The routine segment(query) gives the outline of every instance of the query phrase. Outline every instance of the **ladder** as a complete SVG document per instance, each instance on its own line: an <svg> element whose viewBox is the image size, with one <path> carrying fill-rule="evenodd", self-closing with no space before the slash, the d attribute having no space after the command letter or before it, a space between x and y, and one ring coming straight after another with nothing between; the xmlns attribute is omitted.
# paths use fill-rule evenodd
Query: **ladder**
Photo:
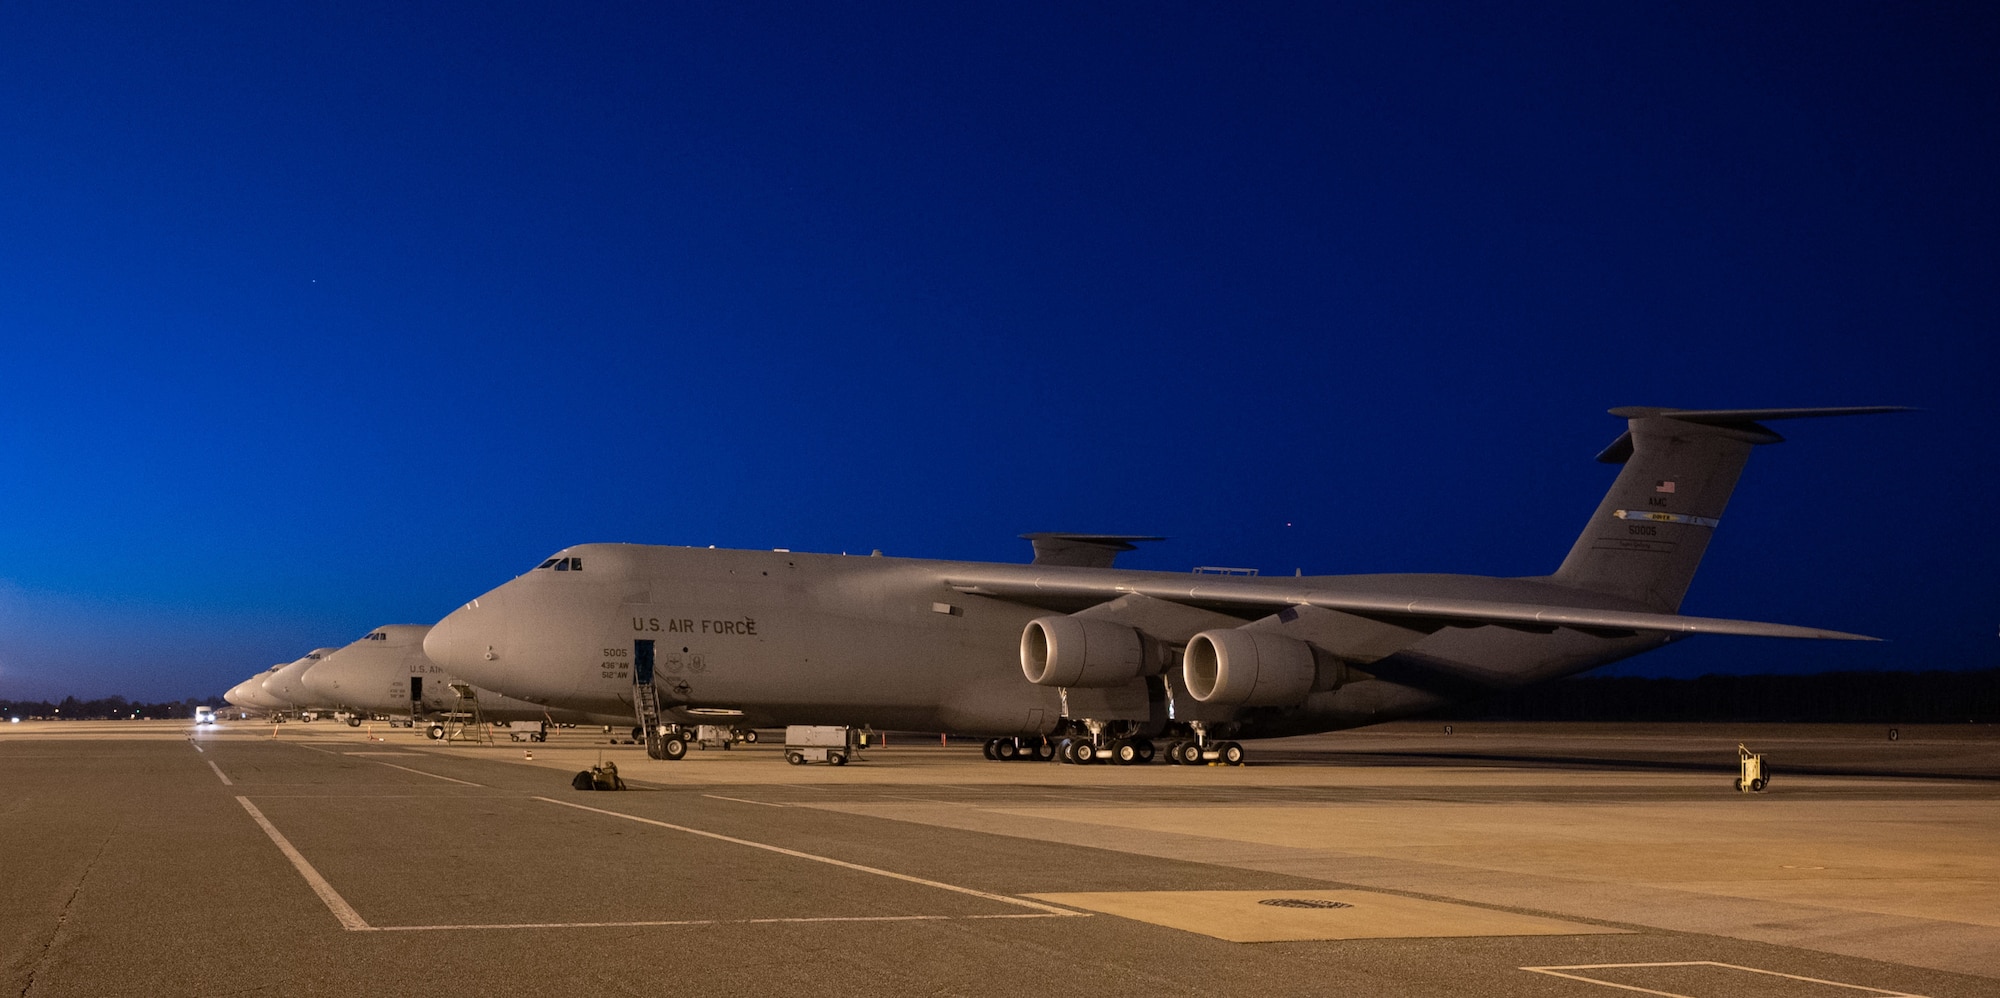
<svg viewBox="0 0 2000 998"><path fill-rule="evenodd" d="M461 682L454 682L449 684L457 699L454 709L444 713L444 742L464 739L491 745L491 734L483 722L476 690L468 684Z"/></svg>
<svg viewBox="0 0 2000 998"><path fill-rule="evenodd" d="M648 758L664 759L664 738L660 721L661 713L653 681L654 667L654 641L646 639L635 639L632 676L633 682L633 703L638 723L644 734Z"/></svg>

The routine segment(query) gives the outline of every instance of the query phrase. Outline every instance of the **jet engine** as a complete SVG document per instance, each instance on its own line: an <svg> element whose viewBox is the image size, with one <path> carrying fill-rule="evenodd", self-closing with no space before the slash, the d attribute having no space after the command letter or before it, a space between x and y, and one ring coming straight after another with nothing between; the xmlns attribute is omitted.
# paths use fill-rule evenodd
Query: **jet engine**
<svg viewBox="0 0 2000 998"><path fill-rule="evenodd" d="M1183 659L1183 679L1191 695L1200 702L1222 706L1290 706L1302 702L1314 686L1318 672L1312 646L1296 639L1260 631L1237 628L1203 631L1189 640Z"/></svg>
<svg viewBox="0 0 2000 998"><path fill-rule="evenodd" d="M1031 620L1024 629L1020 653L1023 672L1029 681L1046 686L1073 687L1118 687L1144 674L1144 647L1137 629L1108 621L1075 616L1053 615Z"/></svg>

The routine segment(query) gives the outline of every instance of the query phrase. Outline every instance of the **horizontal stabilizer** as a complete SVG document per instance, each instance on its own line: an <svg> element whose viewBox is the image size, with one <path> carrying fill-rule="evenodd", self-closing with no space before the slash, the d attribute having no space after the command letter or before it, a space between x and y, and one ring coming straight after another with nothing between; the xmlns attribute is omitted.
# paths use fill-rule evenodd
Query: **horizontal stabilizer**
<svg viewBox="0 0 2000 998"><path fill-rule="evenodd" d="M1913 411L1910 407L1894 406L1697 410L1634 406L1609 409L1609 415L1630 420L1657 417L1739 431L1753 443L1777 443L1785 440L1782 436L1757 424L1773 420L1880 414ZM1633 435L1628 431L1597 456L1600 463L1624 464L1633 454Z"/></svg>
<svg viewBox="0 0 2000 998"><path fill-rule="evenodd" d="M1150 536L1060 533L1045 532L1021 535L1023 539L1031 540L1035 553L1033 564L1075 567L1112 568L1117 554L1134 550L1136 542L1160 541L1165 538Z"/></svg>

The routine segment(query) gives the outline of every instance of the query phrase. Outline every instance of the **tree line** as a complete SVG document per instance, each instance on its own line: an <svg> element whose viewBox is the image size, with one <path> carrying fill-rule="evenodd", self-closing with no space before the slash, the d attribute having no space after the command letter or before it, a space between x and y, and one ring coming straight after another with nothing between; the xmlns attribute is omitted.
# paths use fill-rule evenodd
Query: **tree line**
<svg viewBox="0 0 2000 998"><path fill-rule="evenodd" d="M32 719L114 720L123 719L192 719L197 706L207 705L221 711L229 707L220 695L204 699L191 698L179 701L155 702L131 701L116 695L99 699L83 700L68 695L59 702L0 700L0 720L15 718Z"/></svg>

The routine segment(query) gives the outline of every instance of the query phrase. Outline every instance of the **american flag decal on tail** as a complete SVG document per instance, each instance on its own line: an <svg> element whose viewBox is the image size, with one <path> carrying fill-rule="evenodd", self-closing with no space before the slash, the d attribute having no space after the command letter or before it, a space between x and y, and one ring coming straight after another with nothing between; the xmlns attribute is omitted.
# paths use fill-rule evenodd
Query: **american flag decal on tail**
<svg viewBox="0 0 2000 998"><path fill-rule="evenodd" d="M1676 482L1669 480L1663 480L1656 483L1655 489L1656 493L1671 494L1676 493Z"/></svg>

